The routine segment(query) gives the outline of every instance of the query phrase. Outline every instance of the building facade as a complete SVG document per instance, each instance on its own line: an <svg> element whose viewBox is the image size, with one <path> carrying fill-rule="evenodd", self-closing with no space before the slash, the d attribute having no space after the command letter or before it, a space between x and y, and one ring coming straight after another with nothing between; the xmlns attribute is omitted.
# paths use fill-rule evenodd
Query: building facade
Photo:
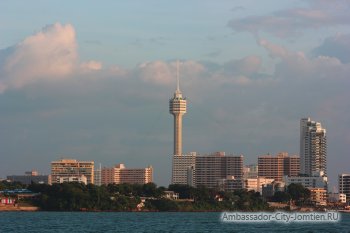
<svg viewBox="0 0 350 233"><path fill-rule="evenodd" d="M346 194L342 193L331 193L329 194L328 195L328 202L335 203L342 203L342 204L346 203Z"/></svg>
<svg viewBox="0 0 350 233"><path fill-rule="evenodd" d="M254 164L250 164L252 165L247 165L243 167L243 179L253 178L257 178L258 176L258 165Z"/></svg>
<svg viewBox="0 0 350 233"><path fill-rule="evenodd" d="M314 175L312 176L300 176L292 177L284 176L284 181L286 184L286 186L290 185L291 183L300 184L304 186L306 188L323 188L326 190L328 190L328 179L323 172L318 172L320 173L314 173Z"/></svg>
<svg viewBox="0 0 350 233"><path fill-rule="evenodd" d="M257 177L259 178L255 178L245 179L243 183L243 188L247 190L247 191L251 191L252 190L256 192L260 192L261 194L263 186L268 184L272 184L274 181L274 179L262 177Z"/></svg>
<svg viewBox="0 0 350 233"><path fill-rule="evenodd" d="M267 178L272 179L276 181L281 181L283 180L283 176L287 175L288 176L297 176L300 170L300 157L298 156L288 156L288 152L281 152L275 156L269 155L263 155L258 157L258 176Z"/></svg>
<svg viewBox="0 0 350 233"><path fill-rule="evenodd" d="M152 166L150 166L146 168L126 168L124 164L119 164L114 167L111 168L103 167L101 171L101 183L106 185L111 184L120 184L124 183L135 184L145 184L153 182L153 170Z"/></svg>
<svg viewBox="0 0 350 233"><path fill-rule="evenodd" d="M80 176L72 176L62 177L64 176L60 177L59 176L55 179L58 179L54 182L56 183L60 183L73 182L82 183L86 185L88 184L87 181L87 177L83 175Z"/></svg>
<svg viewBox="0 0 350 233"><path fill-rule="evenodd" d="M173 155L172 162L172 179L171 183L174 184L182 184L186 185L195 186L195 166L196 152L192 152L187 155Z"/></svg>
<svg viewBox="0 0 350 233"><path fill-rule="evenodd" d="M101 167L101 163L100 166L94 170L94 184L98 186L101 186L102 183L101 178L101 172L102 168Z"/></svg>
<svg viewBox="0 0 350 233"><path fill-rule="evenodd" d="M223 179L219 180L219 190L227 191L232 192L236 190L243 189L243 179L237 179L233 176L229 176L225 179Z"/></svg>
<svg viewBox="0 0 350 233"><path fill-rule="evenodd" d="M86 177L87 182L85 183L89 184L93 184L94 182L94 161L78 161L74 159L61 159L63 160L55 161L51 162L51 177L52 183L59 183L61 179L66 180L64 179L69 180L69 177L72 177L72 179L81 177L82 175Z"/></svg>
<svg viewBox="0 0 350 233"><path fill-rule="evenodd" d="M225 152L217 152L211 155L197 155L195 158L195 186L199 186L202 185L211 188L217 187L220 180L225 179L229 176L233 176L237 179L242 179L243 173L243 156L225 155Z"/></svg>
<svg viewBox="0 0 350 233"><path fill-rule="evenodd" d="M309 118L303 118L300 122L300 167L301 173L310 176L315 172L319 172L321 171L327 174L327 148L326 129L322 128L322 126L320 122L313 121Z"/></svg>
<svg viewBox="0 0 350 233"><path fill-rule="evenodd" d="M47 175L39 175L37 171L29 171L24 173L26 174L24 175L15 175L7 176L7 180L9 180L13 182L19 182L23 184L39 183L40 184L48 184L49 182L49 176Z"/></svg>
<svg viewBox="0 0 350 233"><path fill-rule="evenodd" d="M326 206L327 204L327 190L323 188L309 188L310 192L310 198L313 203L317 206Z"/></svg>
<svg viewBox="0 0 350 233"><path fill-rule="evenodd" d="M349 204L350 200L350 174L339 174L338 179L339 194L340 193L345 194L346 196L346 200Z"/></svg>

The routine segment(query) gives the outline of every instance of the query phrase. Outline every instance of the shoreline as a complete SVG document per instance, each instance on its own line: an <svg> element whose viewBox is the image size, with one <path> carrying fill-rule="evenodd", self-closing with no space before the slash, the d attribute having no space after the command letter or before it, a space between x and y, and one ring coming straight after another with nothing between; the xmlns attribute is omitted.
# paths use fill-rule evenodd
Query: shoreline
<svg viewBox="0 0 350 233"><path fill-rule="evenodd" d="M21 207L7 206L7 208L3 208L3 206L0 207L0 212L68 212L73 213L71 212L82 213L160 213L164 212L171 213L209 213L230 212L275 212L280 210L270 211L272 210L266 211L268 210L256 211L247 211L237 210L233 211L223 210L218 210L214 211L210 210L188 211L136 211L130 210L132 211L116 211L108 210L104 211L100 210L79 210L73 211L65 210L61 211L55 210L42 210L38 207L33 206L31 207ZM350 214L350 210L336 210L335 212ZM306 212L304 211L287 211L290 212ZM312 211L315 212L324 212L322 211Z"/></svg>

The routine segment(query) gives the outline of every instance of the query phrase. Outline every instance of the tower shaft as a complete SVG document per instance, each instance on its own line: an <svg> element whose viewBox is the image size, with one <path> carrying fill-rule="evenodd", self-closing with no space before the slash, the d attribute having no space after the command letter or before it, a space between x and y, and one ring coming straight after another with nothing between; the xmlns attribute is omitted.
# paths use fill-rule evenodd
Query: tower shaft
<svg viewBox="0 0 350 233"><path fill-rule="evenodd" d="M182 120L183 114L179 113L178 114L174 114L174 155L182 155Z"/></svg>

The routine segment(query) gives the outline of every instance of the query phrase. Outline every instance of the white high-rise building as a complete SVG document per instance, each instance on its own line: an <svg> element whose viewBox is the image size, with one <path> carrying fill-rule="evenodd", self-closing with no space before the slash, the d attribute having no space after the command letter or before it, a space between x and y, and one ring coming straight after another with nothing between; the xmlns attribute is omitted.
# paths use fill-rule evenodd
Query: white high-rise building
<svg viewBox="0 0 350 233"><path fill-rule="evenodd" d="M101 163L100 166L94 170L94 184L98 186L101 186L102 182L101 184L101 169L102 171L101 167Z"/></svg>
<svg viewBox="0 0 350 233"><path fill-rule="evenodd" d="M327 173L327 148L326 133L326 129L322 128L322 126L320 122L311 121L310 118L303 118L300 122L300 173L305 174L311 176L316 172L324 172L325 176Z"/></svg>
<svg viewBox="0 0 350 233"><path fill-rule="evenodd" d="M172 99L169 100L169 109L170 113L174 116L174 148L173 155L182 155L182 118L183 116L186 112L186 98L183 97L179 86L179 71L178 62L177 64L177 88Z"/></svg>

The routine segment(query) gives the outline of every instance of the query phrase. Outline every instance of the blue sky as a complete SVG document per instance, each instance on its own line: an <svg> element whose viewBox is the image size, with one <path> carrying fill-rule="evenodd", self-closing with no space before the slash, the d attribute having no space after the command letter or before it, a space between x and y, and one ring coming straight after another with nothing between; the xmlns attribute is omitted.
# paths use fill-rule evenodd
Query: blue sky
<svg viewBox="0 0 350 233"><path fill-rule="evenodd" d="M329 175L333 188L338 173L349 172L350 118L349 94L350 48L350 19L348 15L350 4L346 1L305 0L301 1L132 1L59 1L0 1L0 142L1 152L0 177L22 173L26 170L34 169L48 174L50 161L65 157L94 161L107 167L117 163L125 163L127 167L144 167L150 164L155 168L154 178L156 183L166 186L170 181L172 141L172 117L168 111L168 100L175 90L176 58L181 60L181 86L183 93L188 99L188 112L184 118L184 151L197 151L203 154L218 151L244 155L246 164L256 162L258 155L286 151L292 154L299 154L299 119L308 116L322 123L327 130Z"/></svg>

